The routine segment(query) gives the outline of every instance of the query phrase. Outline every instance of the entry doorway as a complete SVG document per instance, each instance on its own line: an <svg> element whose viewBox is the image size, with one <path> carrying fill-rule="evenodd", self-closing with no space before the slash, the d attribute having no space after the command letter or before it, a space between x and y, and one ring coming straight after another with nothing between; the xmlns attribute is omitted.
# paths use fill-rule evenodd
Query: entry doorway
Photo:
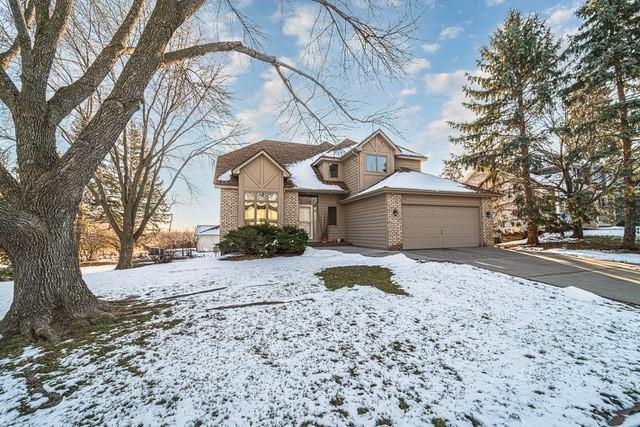
<svg viewBox="0 0 640 427"><path fill-rule="evenodd" d="M315 206L311 205L299 205L299 227L306 231L309 236L309 240L315 240L315 213L314 215Z"/></svg>

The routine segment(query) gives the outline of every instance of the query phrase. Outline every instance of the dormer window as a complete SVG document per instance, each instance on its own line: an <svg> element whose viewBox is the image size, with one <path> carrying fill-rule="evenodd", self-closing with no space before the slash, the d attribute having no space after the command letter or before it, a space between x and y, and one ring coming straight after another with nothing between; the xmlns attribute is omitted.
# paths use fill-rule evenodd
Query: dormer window
<svg viewBox="0 0 640 427"><path fill-rule="evenodd" d="M368 154L366 157L366 168L367 172L382 173L387 173L387 156L372 155Z"/></svg>
<svg viewBox="0 0 640 427"><path fill-rule="evenodd" d="M339 176L339 166L337 162L332 162L328 164L328 174L330 178L338 178Z"/></svg>

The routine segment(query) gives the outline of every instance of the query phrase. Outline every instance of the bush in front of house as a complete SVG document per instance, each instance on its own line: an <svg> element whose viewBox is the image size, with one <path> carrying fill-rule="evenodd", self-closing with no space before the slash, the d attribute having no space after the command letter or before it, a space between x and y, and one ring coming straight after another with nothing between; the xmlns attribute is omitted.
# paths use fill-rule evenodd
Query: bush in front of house
<svg viewBox="0 0 640 427"><path fill-rule="evenodd" d="M298 227L288 226L280 228L267 224L260 224L256 225L247 225L228 232L218 245L223 254L234 253L240 253L246 255L255 255L263 257L269 257L280 254L299 254L303 253L308 241L308 236L306 232Z"/></svg>

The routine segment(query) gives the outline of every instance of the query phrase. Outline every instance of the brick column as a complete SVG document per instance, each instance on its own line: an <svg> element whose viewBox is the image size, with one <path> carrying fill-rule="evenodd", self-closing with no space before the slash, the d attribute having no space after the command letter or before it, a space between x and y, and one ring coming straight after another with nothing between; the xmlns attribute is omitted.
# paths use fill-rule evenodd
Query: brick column
<svg viewBox="0 0 640 427"><path fill-rule="evenodd" d="M387 245L389 250L402 250L403 233L402 226L402 199L400 194L386 194L387 218Z"/></svg>
<svg viewBox="0 0 640 427"><path fill-rule="evenodd" d="M483 198L481 201L481 219L483 246L487 246L490 247L494 246L494 214L492 205L493 205L491 198Z"/></svg>
<svg viewBox="0 0 640 427"><path fill-rule="evenodd" d="M298 203L298 193L291 191L285 191L284 196L284 221L283 223L286 227L287 225L294 226L298 226L299 222Z"/></svg>
<svg viewBox="0 0 640 427"><path fill-rule="evenodd" d="M234 189L222 188L220 195L220 236L224 237L228 231L232 230L238 227L239 197L239 189Z"/></svg>

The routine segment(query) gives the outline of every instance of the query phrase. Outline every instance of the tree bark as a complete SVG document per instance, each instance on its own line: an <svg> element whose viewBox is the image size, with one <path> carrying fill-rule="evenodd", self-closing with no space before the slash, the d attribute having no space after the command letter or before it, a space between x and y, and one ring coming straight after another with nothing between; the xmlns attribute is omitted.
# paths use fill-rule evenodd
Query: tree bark
<svg viewBox="0 0 640 427"><path fill-rule="evenodd" d="M135 241L132 237L127 235L124 235L119 238L120 243L119 254L119 260L116 269L120 270L124 269L128 269L133 267L133 254L135 245Z"/></svg>
<svg viewBox="0 0 640 427"><path fill-rule="evenodd" d="M29 339L40 338L53 341L58 340L61 328L73 321L82 320L93 322L109 320L115 318L108 311L108 307L94 296L83 280L76 254L76 247L71 233L72 224L67 227L33 231L29 242L17 241L7 244L5 248L13 263L14 269L14 297L11 307L0 323L0 332L4 337L19 334Z"/></svg>
<svg viewBox="0 0 640 427"><path fill-rule="evenodd" d="M572 229L573 233L572 238L582 239L584 238L584 234L582 221L573 219Z"/></svg>
<svg viewBox="0 0 640 427"><path fill-rule="evenodd" d="M616 88L618 100L621 105L619 113L622 136L623 172L624 223L624 233L622 247L624 249L636 249L636 233L635 229L636 215L636 190L634 176L634 165L632 149L632 143L630 134L631 130L628 120L628 110L627 106L621 67L618 63L615 67Z"/></svg>

